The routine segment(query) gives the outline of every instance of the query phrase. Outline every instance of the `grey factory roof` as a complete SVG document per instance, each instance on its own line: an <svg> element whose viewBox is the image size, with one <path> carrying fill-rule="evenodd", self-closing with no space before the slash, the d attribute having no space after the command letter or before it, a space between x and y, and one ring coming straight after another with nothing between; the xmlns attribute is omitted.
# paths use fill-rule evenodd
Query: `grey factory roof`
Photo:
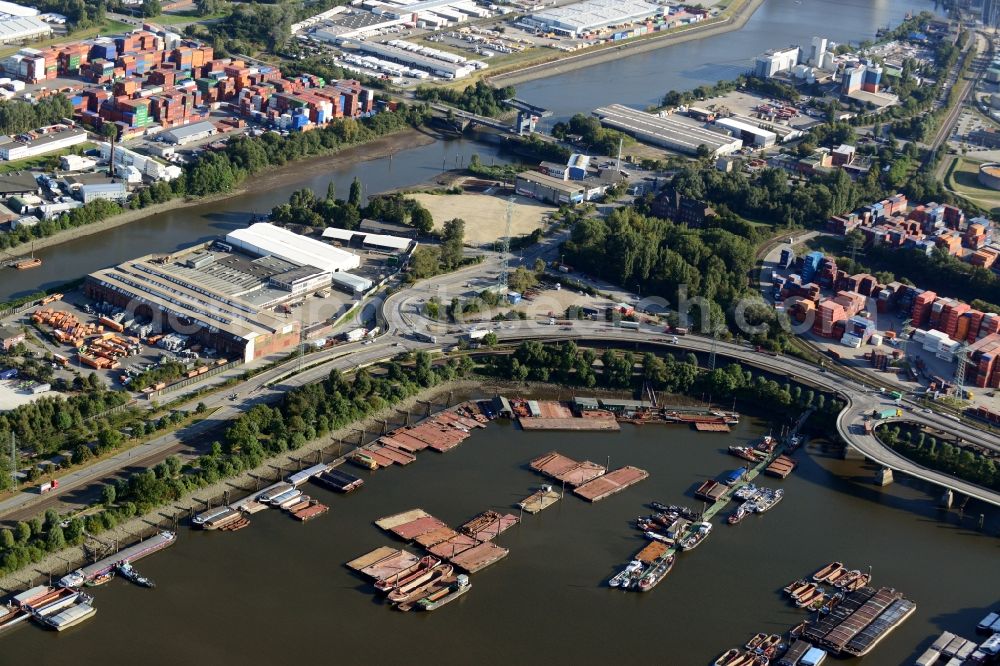
<svg viewBox="0 0 1000 666"><path fill-rule="evenodd" d="M169 130L165 133L172 136L175 140L202 133L214 131L216 129L213 123L206 121L201 121Z"/></svg>
<svg viewBox="0 0 1000 666"><path fill-rule="evenodd" d="M16 39L23 36L28 36L51 31L51 27L46 23L40 19L35 17L17 17L4 20L0 20L0 41L6 41Z"/></svg>
<svg viewBox="0 0 1000 666"><path fill-rule="evenodd" d="M740 149L743 143L740 139L729 136L723 132L706 128L699 122L685 117L674 115L658 116L618 104L597 108L592 114L599 118L603 124L633 135L643 141L690 153L696 152L699 145L705 145L714 155L730 153Z"/></svg>
<svg viewBox="0 0 1000 666"><path fill-rule="evenodd" d="M569 28L578 31L584 31L632 21L662 13L663 7L640 0L587 0L531 14L533 20Z"/></svg>

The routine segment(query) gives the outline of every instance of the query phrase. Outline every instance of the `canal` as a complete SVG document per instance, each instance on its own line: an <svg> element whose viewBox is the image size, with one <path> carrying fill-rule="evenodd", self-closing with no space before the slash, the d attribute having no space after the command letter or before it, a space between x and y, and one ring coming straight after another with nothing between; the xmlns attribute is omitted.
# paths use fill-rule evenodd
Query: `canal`
<svg viewBox="0 0 1000 666"><path fill-rule="evenodd" d="M332 506L330 513L304 525L273 509L254 516L248 528L237 533L197 532L183 526L176 546L140 562L136 567L159 583L151 592L117 579L93 592L99 612L93 620L56 636L30 625L3 637L5 654L44 654L47 666L140 662L147 665L306 663L375 664L638 664L701 665L757 632L783 632L805 617L781 597L781 587L835 559L873 572L875 584L895 587L917 602L917 612L863 661L870 666L909 664L916 650L944 628L972 636L975 623L997 600L995 586L985 585L996 565L997 540L943 518L923 490L899 483L881 490L871 484L871 471L858 463L835 460L813 446L797 454L801 466L787 479L764 482L786 490L785 500L766 515L750 517L734 528L718 517L713 535L695 551L684 553L664 583L646 595L611 590L604 582L645 543L631 523L650 500L699 506L690 494L697 483L740 465L724 451L729 444L751 442L766 430L746 417L732 434L706 434L672 426L625 426L620 433L527 433L505 422L495 422L446 455L423 451L413 465L368 474L365 487L350 496L336 496L310 484L305 492ZM342 564L381 545L404 545L372 525L380 517L419 506L456 527L485 509L508 510L544 480L526 467L528 460L550 450L616 467L629 464L648 469L651 478L594 506L571 495L499 537L498 543L511 551L505 560L473 576L470 593L434 613L398 613L374 598L371 587Z"/></svg>
<svg viewBox="0 0 1000 666"><path fill-rule="evenodd" d="M589 67L523 83L517 86L518 97L554 112L544 121L543 126L568 118L577 113L589 114L595 107L618 102L642 109L658 103L670 89L685 90L734 78L752 69L754 58L764 51L793 44L808 48L813 36L823 36L834 42L858 42L874 38L878 27L897 26L909 12L935 11L934 0L766 0L743 28L739 30L624 57Z"/></svg>

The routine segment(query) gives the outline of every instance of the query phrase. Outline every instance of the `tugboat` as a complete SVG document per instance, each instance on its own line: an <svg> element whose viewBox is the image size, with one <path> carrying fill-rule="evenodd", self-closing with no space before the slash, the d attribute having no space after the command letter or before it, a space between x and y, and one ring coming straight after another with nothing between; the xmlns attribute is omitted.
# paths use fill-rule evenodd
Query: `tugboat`
<svg viewBox="0 0 1000 666"><path fill-rule="evenodd" d="M639 592L648 592L660 582L670 571L675 561L675 555L669 555L665 558L660 560L638 580L636 587Z"/></svg>
<svg viewBox="0 0 1000 666"><path fill-rule="evenodd" d="M686 506L670 505L666 505L659 502L653 501L650 505L653 509L659 512L669 514L676 514L689 520L695 520L699 518L700 514Z"/></svg>
<svg viewBox="0 0 1000 666"><path fill-rule="evenodd" d="M422 610L427 611L432 611L446 604L463 595L471 588L471 584L467 575L461 574L456 577L456 581L443 590L433 593L417 602L417 607Z"/></svg>
<svg viewBox="0 0 1000 666"><path fill-rule="evenodd" d="M640 560L633 560L620 572L611 578L608 583L611 588L625 587L634 574L642 569L644 565Z"/></svg>
<svg viewBox="0 0 1000 666"><path fill-rule="evenodd" d="M737 510L727 518L727 522L731 525L735 525L741 522L746 516L749 512L746 507L746 503L737 508Z"/></svg>
<svg viewBox="0 0 1000 666"><path fill-rule="evenodd" d="M760 460L765 454L750 447L744 446L737 446L733 445L728 447L728 450L730 454L745 460L755 463L759 462Z"/></svg>
<svg viewBox="0 0 1000 666"><path fill-rule="evenodd" d="M127 562L122 561L115 565L115 571L125 579L141 587L154 588L156 584L152 580L140 574Z"/></svg>
<svg viewBox="0 0 1000 666"><path fill-rule="evenodd" d="M680 542L680 546L683 551L687 551L692 550L701 544L705 540L712 530L712 524L707 522L695 523L693 533L686 537Z"/></svg>

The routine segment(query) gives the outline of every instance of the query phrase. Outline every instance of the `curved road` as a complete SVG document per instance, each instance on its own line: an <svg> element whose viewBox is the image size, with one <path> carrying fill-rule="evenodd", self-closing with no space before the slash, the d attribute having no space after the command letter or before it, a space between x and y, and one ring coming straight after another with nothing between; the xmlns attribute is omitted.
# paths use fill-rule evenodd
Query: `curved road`
<svg viewBox="0 0 1000 666"><path fill-rule="evenodd" d="M446 303L472 286L478 291L492 283L500 264L494 255L484 263L431 280L393 294L380 304L378 312L385 333L370 341L345 344L285 362L239 385L237 400L231 400L226 390L199 399L215 411L205 420L123 452L61 478L59 489L40 497L35 491L22 492L0 503L0 515L5 520L27 519L50 507L64 509L96 492L94 485L122 471L151 467L175 452L196 455L206 448L205 433L261 402L273 401L290 388L321 380L333 369L347 370L387 360L404 351L442 349L456 344L470 330L488 324L443 326L425 319L420 312L423 302L435 295ZM1000 507L1000 494L933 470L904 458L865 431L865 419L876 409L897 406L882 394L796 358L759 353L746 346L717 341L715 353L838 395L847 403L837 420L837 431L848 444L878 464ZM519 321L489 324L501 341L539 340L548 341L572 339L616 345L636 343L706 353L712 351L712 339L689 335L676 338L645 324L638 331L616 328L604 322L575 321L570 329L549 324L545 321ZM963 422L906 404L905 420L954 434L973 444L1000 451L1000 436L969 426ZM527 265L554 249L554 243L546 243L525 251L523 261ZM435 343L414 341L411 334L415 331L438 331ZM184 408L192 409L197 398Z"/></svg>

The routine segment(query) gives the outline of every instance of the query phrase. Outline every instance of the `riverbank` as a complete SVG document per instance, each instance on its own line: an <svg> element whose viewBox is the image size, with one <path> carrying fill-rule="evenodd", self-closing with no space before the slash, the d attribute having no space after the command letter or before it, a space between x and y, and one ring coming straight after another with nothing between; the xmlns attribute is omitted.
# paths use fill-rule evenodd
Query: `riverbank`
<svg viewBox="0 0 1000 666"><path fill-rule="evenodd" d="M198 490L167 505L158 507L147 514L136 517L87 541L92 547L97 540L106 546L117 543L124 546L161 529L172 529L173 523L205 509L210 503L217 506L225 494L230 493L232 502L246 495L257 487L262 488L296 470L315 464L317 453L329 462L339 457L338 446L352 438L356 439L359 431L375 432L387 421L393 428L406 424L400 417L401 412L420 412L419 407L430 402L438 409L447 407L450 394L484 395L504 387L506 383L477 380L455 380L428 389L343 428L308 442L300 448L266 460L257 468ZM10 594L47 581L50 575L55 579L89 561L83 545L48 554L29 568L0 577L0 593ZM344 444L342 454L348 453L356 444Z"/></svg>
<svg viewBox="0 0 1000 666"><path fill-rule="evenodd" d="M724 20L709 25L697 24L682 31L666 33L645 38L640 38L620 46L611 45L587 50L577 55L570 55L509 72L504 72L487 77L487 82L496 87L517 85L525 82L565 73L640 53L647 52L698 39L702 39L741 29L766 0L748 0L745 4Z"/></svg>
<svg viewBox="0 0 1000 666"><path fill-rule="evenodd" d="M381 137L372 142L351 147L341 151L306 158L268 169L252 178L252 187L247 181L238 190L201 197L190 197L180 198L139 209L127 210L120 214L91 224L61 231L46 238L39 239L5 251L12 257L21 256L83 237L104 232L160 213L237 198L251 191L261 192L281 187L301 178L303 171L319 171L348 163L358 163L387 157L400 151L432 144L440 138L428 130L409 128Z"/></svg>

